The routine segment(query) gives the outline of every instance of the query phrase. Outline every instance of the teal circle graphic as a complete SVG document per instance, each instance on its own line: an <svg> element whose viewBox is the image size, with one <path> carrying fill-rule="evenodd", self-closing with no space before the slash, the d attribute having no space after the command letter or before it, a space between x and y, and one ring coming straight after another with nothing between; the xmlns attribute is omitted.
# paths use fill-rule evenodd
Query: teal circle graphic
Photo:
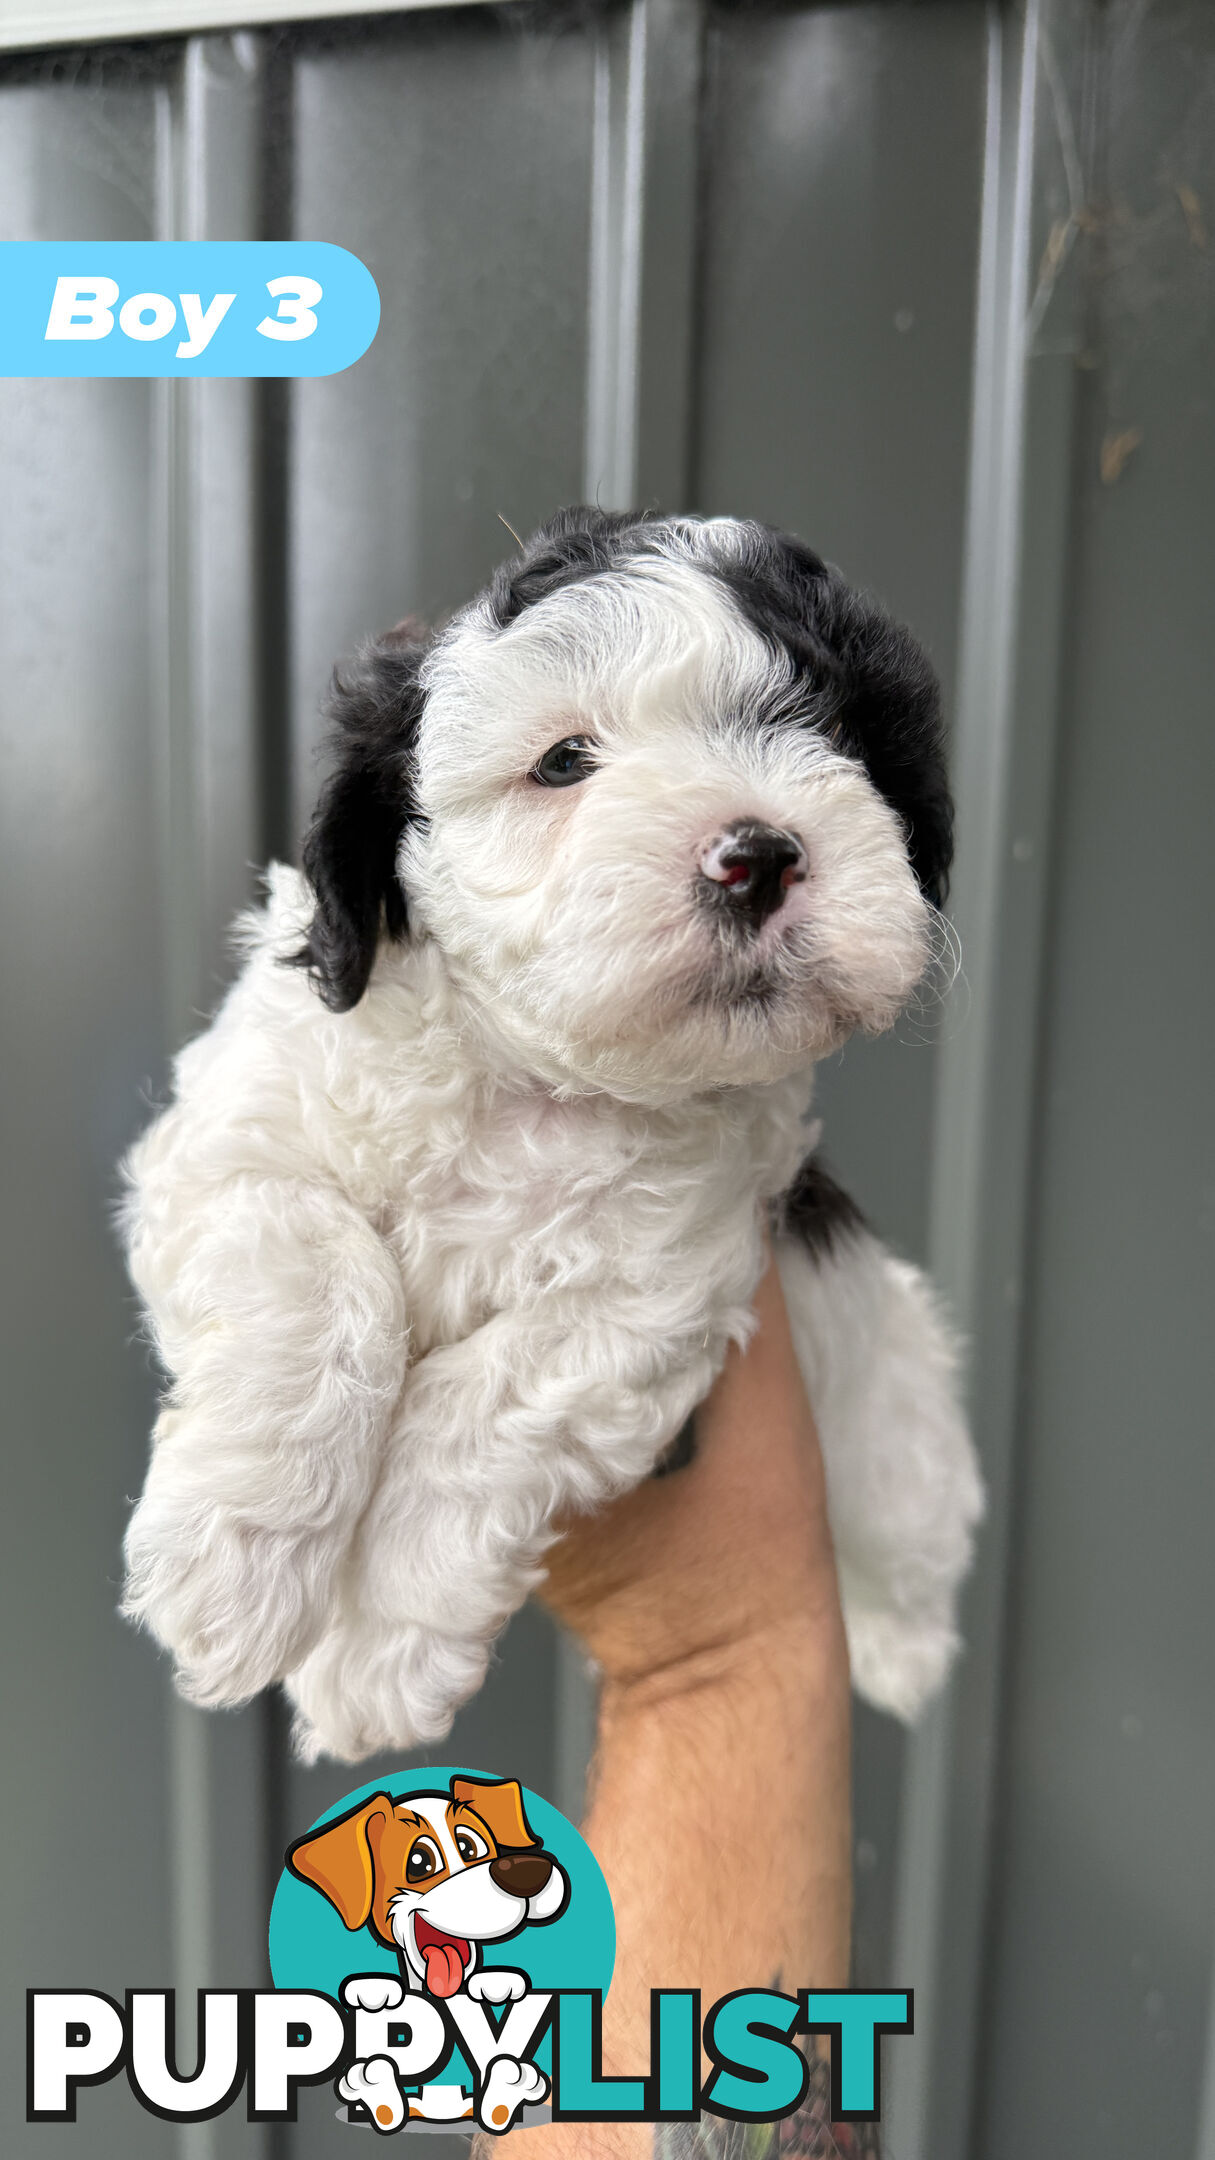
<svg viewBox="0 0 1215 2160"><path fill-rule="evenodd" d="M559 1863L570 1885L567 1905L557 1920L523 1927L515 1936L481 1946L480 1964L525 1971L535 1991L597 1988L607 1995L615 1958L615 1923L608 1887L594 1855L574 1826L546 1799L525 1786L521 1787L527 1819L545 1848ZM350 1931L322 1893L283 1868L273 1900L269 1928L269 1958L275 1988L317 1990L340 2002L342 1983L349 1975L382 1972L400 1977L399 1960L365 1928ZM448 1790L453 1776L496 1781L501 1773L461 1766L434 1765L382 1776L356 1787L297 1833L303 1837L382 1792L397 1801ZM535 2053L541 2067L550 2068L548 2036ZM459 2077L461 2058L455 2054L443 2081Z"/></svg>

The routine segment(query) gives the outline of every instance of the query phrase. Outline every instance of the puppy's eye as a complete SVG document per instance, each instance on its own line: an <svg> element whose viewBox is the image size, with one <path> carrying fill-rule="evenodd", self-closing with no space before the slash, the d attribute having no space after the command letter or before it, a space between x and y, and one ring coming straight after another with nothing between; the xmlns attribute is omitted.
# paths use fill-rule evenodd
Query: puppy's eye
<svg viewBox="0 0 1215 2160"><path fill-rule="evenodd" d="M538 761L530 776L536 783L549 787L566 787L584 780L595 769L594 746L586 736L570 736L550 747Z"/></svg>
<svg viewBox="0 0 1215 2160"><path fill-rule="evenodd" d="M456 1846L461 1858L468 1864L472 1864L488 1856L489 1848L483 1837L476 1831L462 1825L456 1832L455 1837Z"/></svg>
<svg viewBox="0 0 1215 2160"><path fill-rule="evenodd" d="M407 1857L405 1873L407 1883L412 1884L422 1881L440 1872L442 1864L440 1853L433 1841L425 1837L419 1837L414 1842Z"/></svg>

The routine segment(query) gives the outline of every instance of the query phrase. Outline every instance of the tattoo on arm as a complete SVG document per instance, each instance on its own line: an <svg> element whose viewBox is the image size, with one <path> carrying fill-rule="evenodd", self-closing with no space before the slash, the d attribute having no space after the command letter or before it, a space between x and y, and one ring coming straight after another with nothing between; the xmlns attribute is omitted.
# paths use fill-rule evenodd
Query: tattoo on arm
<svg viewBox="0 0 1215 2160"><path fill-rule="evenodd" d="M880 2127L877 2123L832 2124L830 2113L830 2063L823 2055L811 2059L809 2084L803 2102L793 2114L777 2123L736 2124L707 2114L697 2123L655 2125L652 2160L881 2160ZM468 2160L492 2160L496 2141L488 2138L475 2139Z"/></svg>
<svg viewBox="0 0 1215 2160"><path fill-rule="evenodd" d="M774 2124L736 2124L705 2114L699 2123L656 2125L653 2160L880 2160L880 2126L875 2123L832 2124L830 2112L830 2062L824 2055L811 2058L809 2083L805 2097L793 2114Z"/></svg>

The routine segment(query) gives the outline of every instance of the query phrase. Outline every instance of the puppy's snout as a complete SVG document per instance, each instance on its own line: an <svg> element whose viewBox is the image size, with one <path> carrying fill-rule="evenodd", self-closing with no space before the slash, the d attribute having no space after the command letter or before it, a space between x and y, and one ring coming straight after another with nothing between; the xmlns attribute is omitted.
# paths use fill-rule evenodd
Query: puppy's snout
<svg viewBox="0 0 1215 2160"><path fill-rule="evenodd" d="M537 1895L548 1883L553 1867L553 1861L546 1853L501 1853L489 1863L489 1875L496 1885L509 1893L526 1899Z"/></svg>
<svg viewBox="0 0 1215 2160"><path fill-rule="evenodd" d="M797 834L759 821L738 820L728 827L701 852L699 869L707 894L742 920L756 928L780 907L787 889L804 881L809 867L806 849Z"/></svg>

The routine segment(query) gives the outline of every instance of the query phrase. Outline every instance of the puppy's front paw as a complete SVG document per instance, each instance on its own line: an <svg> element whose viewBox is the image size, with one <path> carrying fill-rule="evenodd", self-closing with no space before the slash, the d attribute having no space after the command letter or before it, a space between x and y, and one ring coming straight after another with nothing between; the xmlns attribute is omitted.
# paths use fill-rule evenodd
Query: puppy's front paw
<svg viewBox="0 0 1215 2160"><path fill-rule="evenodd" d="M291 1670L308 1648L324 1616L314 1610L315 1573L297 1538L274 1532L218 1507L176 1506L150 1489L131 1521L126 1543L127 1579L123 1605L124 1616L145 1624L176 1660L178 1687L190 1700L213 1706L241 1703Z"/></svg>
<svg viewBox="0 0 1215 2160"><path fill-rule="evenodd" d="M381 1973L349 1976L343 1983L342 1990L343 1999L350 2007L374 2014L398 2008L405 2000L405 1987L395 1975Z"/></svg>
<svg viewBox="0 0 1215 2160"><path fill-rule="evenodd" d="M459 1706L480 1687L488 1662L489 1644L481 1638L449 1636L412 1623L378 1635L369 1621L351 1629L335 1628L287 1683L298 1710L293 1733L296 1750L306 1762L325 1754L355 1762L374 1752L430 1745L444 1737Z"/></svg>
<svg viewBox="0 0 1215 2160"><path fill-rule="evenodd" d="M350 2103L364 2106L376 2130L385 2135L397 2130L406 2118L407 2107L402 2097L394 2063L386 2056L376 2056L362 2062L354 2062L339 2080L337 2088L339 2095Z"/></svg>
<svg viewBox="0 0 1215 2160"><path fill-rule="evenodd" d="M501 2135L510 2129L523 2106L538 2104L547 2097L550 2082L535 2065L509 2056L499 2056L492 2059L485 2073L478 2108L478 2119L483 2129L491 2134Z"/></svg>
<svg viewBox="0 0 1215 2160"><path fill-rule="evenodd" d="M474 2001L498 2005L519 2000L528 1992L529 1984L525 1975L505 1968L486 1968L471 1975L466 1984L466 1992Z"/></svg>

